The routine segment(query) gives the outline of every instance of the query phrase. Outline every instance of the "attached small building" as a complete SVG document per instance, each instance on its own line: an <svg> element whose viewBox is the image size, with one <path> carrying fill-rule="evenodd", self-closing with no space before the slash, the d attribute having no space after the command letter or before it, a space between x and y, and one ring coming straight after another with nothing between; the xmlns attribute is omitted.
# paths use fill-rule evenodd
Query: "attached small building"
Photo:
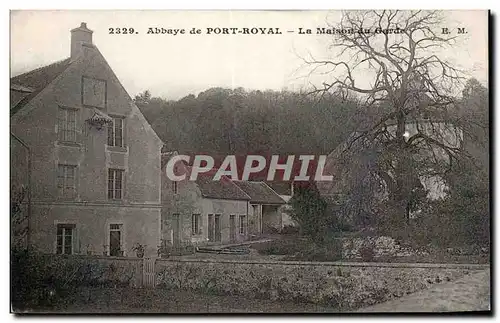
<svg viewBox="0 0 500 323"><path fill-rule="evenodd" d="M262 234L280 232L283 226L282 212L282 208L286 203L275 191L264 182L250 181L234 181L234 183L250 197L249 226L249 231L251 235L258 236Z"/></svg>
<svg viewBox="0 0 500 323"><path fill-rule="evenodd" d="M162 238L166 244L175 247L186 245L208 245L225 244L244 241L248 239L248 217L250 197L235 184L232 180L225 176L217 181L213 180L213 173L200 173L195 181L189 180L192 168L181 162L177 162L174 166L174 174L179 175L187 174L183 181L173 181L167 177L165 169L167 163L176 153L162 153L162 229Z"/></svg>

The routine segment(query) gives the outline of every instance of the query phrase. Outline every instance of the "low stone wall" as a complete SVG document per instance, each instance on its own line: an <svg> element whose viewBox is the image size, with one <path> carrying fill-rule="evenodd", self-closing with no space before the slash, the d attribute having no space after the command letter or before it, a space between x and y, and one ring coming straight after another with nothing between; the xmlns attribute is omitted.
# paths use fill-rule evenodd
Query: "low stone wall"
<svg viewBox="0 0 500 323"><path fill-rule="evenodd" d="M370 237L363 237L365 238L358 237L346 238L342 239L342 243L343 259L350 259L362 257L361 251L363 247L368 247L372 248L375 257L389 256L392 257L402 257L415 255L418 256L428 255L428 252L421 250L416 250L406 247L401 247L393 238L385 236L376 236Z"/></svg>
<svg viewBox="0 0 500 323"><path fill-rule="evenodd" d="M314 262L284 261L259 261L196 259L155 259L154 266L157 288L192 291L209 294L240 295L250 298L257 298L314 303L328 306L342 310L349 310L378 303L418 291L437 283L452 281L470 272L486 269L489 265L430 264L368 263ZM48 282L52 288L73 288L70 286L109 287L144 287L143 274L144 264L143 259L118 257L38 255L36 259L37 266L24 273L21 279L35 279L39 277Z"/></svg>
<svg viewBox="0 0 500 323"><path fill-rule="evenodd" d="M216 261L180 260L161 260L156 261L157 285L160 288L188 290L205 293L243 295L250 297L277 300L308 302L331 306L340 310L352 309L378 303L423 289L433 284L453 280L473 270L481 269L481 266L449 266L425 264L380 264L289 262Z"/></svg>

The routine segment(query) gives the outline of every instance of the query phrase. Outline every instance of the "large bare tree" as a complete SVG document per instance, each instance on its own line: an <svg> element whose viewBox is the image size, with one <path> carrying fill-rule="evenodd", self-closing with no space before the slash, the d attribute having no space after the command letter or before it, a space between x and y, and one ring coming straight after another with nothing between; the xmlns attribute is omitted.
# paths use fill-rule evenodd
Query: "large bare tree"
<svg viewBox="0 0 500 323"><path fill-rule="evenodd" d="M460 144L464 134L452 120L457 106L457 96L465 78L465 73L447 60L459 35L442 33L443 17L437 11L401 11L386 10L382 11L344 11L339 23L329 26L334 38L329 48L333 58L319 59L310 55L303 59L312 72L318 72L327 75L321 87L315 87L311 94L322 95L334 93L357 97L362 100L366 116L358 131L352 135L344 146L346 150L362 147L373 150L369 162L369 172L384 184L395 207L396 218L407 220L417 197L422 177L437 176L450 169L450 165L465 156Z"/></svg>

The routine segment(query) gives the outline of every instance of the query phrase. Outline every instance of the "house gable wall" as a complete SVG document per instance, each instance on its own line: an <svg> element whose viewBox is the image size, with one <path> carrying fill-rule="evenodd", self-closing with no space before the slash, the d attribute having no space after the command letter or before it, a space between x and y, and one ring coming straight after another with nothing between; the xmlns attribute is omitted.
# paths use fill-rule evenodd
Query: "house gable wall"
<svg viewBox="0 0 500 323"><path fill-rule="evenodd" d="M33 247L44 252L55 252L56 231L57 223L70 223L76 225L74 253L86 253L87 244L94 252L101 253L109 233L109 224L115 221L123 224L123 247L126 255L134 254L131 249L135 243L146 245L146 256L155 255L160 241L160 183L160 151L162 143L144 118L99 51L94 46L85 46L81 55L56 78L21 109L11 117L11 132L30 146L32 155L32 176L31 187L33 204L31 230ZM119 116L125 118L124 127L125 148L107 147L107 128L97 129L88 125L85 120L93 116L95 108L82 105L82 80L83 76L106 81L106 106L101 110L111 116ZM63 144L58 141L58 115L60 107L75 110L77 115L77 144ZM69 200L60 199L57 185L57 174L58 164L76 165L76 198ZM124 169L123 196L121 200L108 200L108 168Z"/></svg>
<svg viewBox="0 0 500 323"><path fill-rule="evenodd" d="M11 131L20 137L32 147L33 163L33 200L57 201L57 164L77 165L77 201L86 202L107 202L107 168L125 169L125 188L123 202L156 204L160 204L160 181L157 175L160 170L159 164L161 141L151 129L104 59L97 49L92 47L85 47L84 53L47 87L11 119ZM126 148L120 149L107 147L107 128L98 130L84 122L94 114L93 108L82 106L82 76L106 81L106 107L103 111L112 116L120 116L125 118L124 136ZM77 145L66 145L58 142L58 107L77 109Z"/></svg>

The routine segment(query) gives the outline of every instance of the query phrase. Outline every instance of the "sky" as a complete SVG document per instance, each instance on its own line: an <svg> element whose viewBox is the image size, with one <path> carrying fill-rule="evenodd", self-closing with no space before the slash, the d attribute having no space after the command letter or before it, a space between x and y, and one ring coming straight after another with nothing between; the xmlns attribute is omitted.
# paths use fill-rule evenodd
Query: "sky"
<svg viewBox="0 0 500 323"><path fill-rule="evenodd" d="M314 74L309 76L301 58L311 53L318 58L331 56L332 52L328 48L332 36L322 35L298 35L298 28L328 27L327 23L334 24L340 19L341 12L313 11L175 11L129 10L59 11L11 11L11 55L10 60L11 76L69 57L70 47L70 30L85 22L93 32L93 40L131 96L149 89L153 96L160 96L169 99L178 99L192 93L196 94L211 87L244 88L251 90L282 89L297 90L311 84L320 85L326 76ZM452 28L465 27L468 34L462 35L454 48L444 53L447 58L484 83L487 79L488 32L486 11L450 11L445 14L447 20L442 27ZM280 28L282 35L206 35L207 28L217 27L259 28ZM149 28L186 29L186 34L171 35L165 34L146 34ZM109 34L109 28L133 28L138 34ZM202 29L202 35L189 35L191 28ZM369 83L369 79L360 74L361 82ZM296 31L290 34L287 30Z"/></svg>

